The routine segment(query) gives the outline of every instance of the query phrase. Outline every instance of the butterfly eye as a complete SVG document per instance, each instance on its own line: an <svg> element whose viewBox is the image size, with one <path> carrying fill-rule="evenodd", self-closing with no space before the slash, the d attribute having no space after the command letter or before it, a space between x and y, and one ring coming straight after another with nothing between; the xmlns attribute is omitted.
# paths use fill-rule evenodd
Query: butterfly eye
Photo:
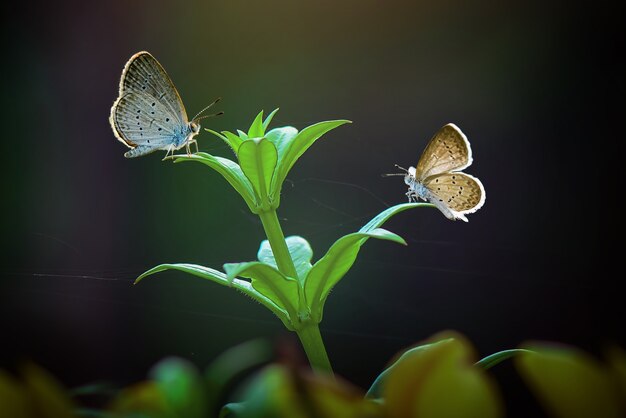
<svg viewBox="0 0 626 418"><path fill-rule="evenodd" d="M193 133L198 133L200 129L200 125L195 122L191 122L190 125L191 129Z"/></svg>

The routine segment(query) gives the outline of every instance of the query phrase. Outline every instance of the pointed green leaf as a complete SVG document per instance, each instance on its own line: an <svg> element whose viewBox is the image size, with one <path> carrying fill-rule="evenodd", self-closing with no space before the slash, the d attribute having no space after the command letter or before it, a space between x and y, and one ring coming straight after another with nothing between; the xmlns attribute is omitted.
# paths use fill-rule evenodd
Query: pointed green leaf
<svg viewBox="0 0 626 418"><path fill-rule="evenodd" d="M237 275L251 279L252 287L259 293L265 296L275 304L287 312L290 318L294 320L297 318L295 306L298 306L298 283L296 279L284 276L281 272L271 265L259 262L245 262L241 263L230 263L224 264L224 270L226 271L228 280L233 280Z"/></svg>
<svg viewBox="0 0 626 418"><path fill-rule="evenodd" d="M304 238L297 236L290 236L285 239L287 246L300 280L303 281L312 266L311 261L313 253L309 243ZM275 260L274 255L268 240L264 240L261 244L258 253L258 258L261 262L272 265L277 268L277 264Z"/></svg>
<svg viewBox="0 0 626 418"><path fill-rule="evenodd" d="M248 137L251 138L259 138L264 136L263 121L263 111L261 110L257 115L253 122L252 123L248 131Z"/></svg>
<svg viewBox="0 0 626 418"><path fill-rule="evenodd" d="M373 238L391 241L406 245L406 242L399 236L389 231L382 229L374 229L368 232L358 232L347 235L339 239L333 244L325 255L313 265L305 281L305 293L307 302L311 308L312 316L317 322L321 321L323 312L323 306L328 295L333 287L348 271L354 263L361 247L369 238Z"/></svg>
<svg viewBox="0 0 626 418"><path fill-rule="evenodd" d="M245 141L246 140L249 138L247 134L245 132L238 129L237 132L240 138Z"/></svg>
<svg viewBox="0 0 626 418"><path fill-rule="evenodd" d="M533 351L522 349L510 349L497 352L486 357L478 361L475 365L480 367L486 370L498 364L503 361L513 357L525 353L529 353Z"/></svg>
<svg viewBox="0 0 626 418"><path fill-rule="evenodd" d="M154 380L161 391L169 407L176 416L194 418L203 418L207 416L208 411L205 393L204 380L194 365L188 361L181 358L173 357L162 360L153 367L149 374L152 380Z"/></svg>
<svg viewBox="0 0 626 418"><path fill-rule="evenodd" d="M288 329L293 330L288 317L287 311L259 292L254 288L250 282L238 279L229 280L223 272L199 265L178 263L180 264L161 264L141 274L134 282L136 284L146 277L154 274L168 270L175 270L184 272L226 286L234 288L255 300L273 312L283 323Z"/></svg>
<svg viewBox="0 0 626 418"><path fill-rule="evenodd" d="M351 121L345 120L335 120L331 121L320 122L305 128L296 135L285 150L283 161L284 167L280 168L285 171L283 173L286 177L287 172L291 169L300 156L318 139L329 131L347 123L351 123Z"/></svg>
<svg viewBox="0 0 626 418"><path fill-rule="evenodd" d="M405 204L400 204L390 207L377 215L369 222L358 231L361 232L368 232L374 229L378 228L383 224L391 217L403 211L414 208L423 207L435 207L434 205L427 203L403 203Z"/></svg>
<svg viewBox="0 0 626 418"><path fill-rule="evenodd" d="M256 208L256 199L252 184L244 174L239 165L233 161L225 158L213 156L204 152L199 152L186 157L186 155L176 156L175 163L193 161L202 163L212 168L224 177L235 189L243 198L253 213Z"/></svg>
<svg viewBox="0 0 626 418"><path fill-rule="evenodd" d="M266 132L273 118L279 109L280 108L277 108L271 112L266 118L263 122L263 132Z"/></svg>
<svg viewBox="0 0 626 418"><path fill-rule="evenodd" d="M230 145L227 138L221 133L220 133L209 128L204 128L204 130L216 136L224 141L229 145Z"/></svg>
<svg viewBox="0 0 626 418"><path fill-rule="evenodd" d="M276 144L279 151L279 159L277 171L272 188L272 193L274 200L278 201L283 183L288 173L299 158L314 142L327 132L344 124L352 122L346 120L335 120L322 122L309 126L298 133L287 142L281 143L280 146Z"/></svg>
<svg viewBox="0 0 626 418"><path fill-rule="evenodd" d="M135 285L137 284L146 277L167 270L175 270L182 271L195 276L212 281L225 286L231 286L231 284L227 277L223 272L210 268L198 265L181 263L175 264L168 264L159 265L152 268L138 276L134 283Z"/></svg>
<svg viewBox="0 0 626 418"><path fill-rule="evenodd" d="M227 131L222 131L223 135L224 134L228 141L235 154L237 154L240 146L243 141L243 139L231 132Z"/></svg>
<svg viewBox="0 0 626 418"><path fill-rule="evenodd" d="M208 128L205 128L205 131L209 132L219 138L227 144L236 155L239 146L242 141L238 136L228 131L223 131L220 133Z"/></svg>
<svg viewBox="0 0 626 418"><path fill-rule="evenodd" d="M243 142L239 148L238 155L240 165L243 172L253 186L262 204L268 197L269 189L277 162L277 151L275 145L270 141L264 138L253 138Z"/></svg>

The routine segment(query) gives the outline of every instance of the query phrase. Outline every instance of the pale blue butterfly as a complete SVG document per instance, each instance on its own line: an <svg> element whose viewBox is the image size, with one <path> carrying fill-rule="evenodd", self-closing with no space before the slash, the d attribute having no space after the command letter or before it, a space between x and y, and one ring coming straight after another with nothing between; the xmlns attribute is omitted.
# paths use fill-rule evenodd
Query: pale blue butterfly
<svg viewBox="0 0 626 418"><path fill-rule="evenodd" d="M199 120L221 114L221 113L199 117L202 113L220 100L219 98L201 111L190 122L180 96L173 83L161 65L150 53L143 51L133 55L126 64L122 73L119 89L119 96L112 106L109 120L116 138L132 149L123 155L128 158L142 156L157 150L166 150L166 156L185 146L188 154L191 154L190 146L193 142L198 151L197 142L194 138L200 131Z"/></svg>

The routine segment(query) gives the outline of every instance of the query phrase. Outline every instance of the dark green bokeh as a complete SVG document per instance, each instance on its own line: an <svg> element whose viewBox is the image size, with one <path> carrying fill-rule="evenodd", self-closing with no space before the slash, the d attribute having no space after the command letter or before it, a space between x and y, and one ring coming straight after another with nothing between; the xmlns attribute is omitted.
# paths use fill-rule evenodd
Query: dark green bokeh
<svg viewBox="0 0 626 418"><path fill-rule="evenodd" d="M623 225L617 202L623 176L621 167L624 148L620 124L624 114L624 39L618 13L599 4L589 11L558 3L522 4L389 1L296 2L286 0L258 2L112 2L95 5L72 1L8 6L3 22L2 169L2 339L8 364L23 356L32 358L72 385L99 379L136 380L158 359L174 353L203 366L227 347L255 337L283 335L282 325L265 310L232 291L175 273L132 287L135 275L161 262L191 262L219 268L224 262L252 260L263 237L261 225L226 182L205 167L160 162L160 154L128 161L122 156L126 148L115 140L107 121L124 63L136 51L147 49L166 67L192 115L219 95L224 116L203 123L214 130L246 128L258 110L281 108L272 126L290 124L300 128L321 120L344 118L354 121L323 138L298 162L285 185L280 211L286 235L300 234L309 240L318 258L338 236L354 231L386 206L403 201L405 188L400 178L381 178L379 174L394 171L393 164L414 165L430 136L448 121L461 127L472 143L475 162L467 171L483 180L488 195L485 206L465 224L450 222L434 209L400 215L385 227L408 239L406 249L382 242L371 243L329 299L321 329L336 371L365 387L396 351L439 330L453 328L467 334L484 354L515 346L528 338L558 340L598 351L606 341L626 342L619 316L625 314L607 269L621 266L617 250L610 243ZM199 138L201 150L229 157L230 150L205 131Z"/></svg>

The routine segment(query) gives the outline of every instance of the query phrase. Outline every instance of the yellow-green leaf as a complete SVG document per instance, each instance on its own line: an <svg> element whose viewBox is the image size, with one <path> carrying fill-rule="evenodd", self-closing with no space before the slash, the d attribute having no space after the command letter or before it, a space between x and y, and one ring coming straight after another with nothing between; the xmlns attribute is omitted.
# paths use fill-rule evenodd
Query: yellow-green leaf
<svg viewBox="0 0 626 418"><path fill-rule="evenodd" d="M608 369L585 353L569 347L558 347L535 344L526 346L534 352L524 354L517 357L515 361L517 368L527 384L549 413L555 418L582 418L595 417L612 418L623 417L626 412L621 409Z"/></svg>
<svg viewBox="0 0 626 418"><path fill-rule="evenodd" d="M64 388L57 382L55 378L46 371L33 364L26 364L22 370L22 379L33 415L42 418L66 418L74 417L74 406Z"/></svg>
<svg viewBox="0 0 626 418"><path fill-rule="evenodd" d="M493 383L484 371L474 366L475 359L470 344L460 335L448 332L433 337L434 342L424 345L418 350L413 350L395 363L383 385L384 398L390 418L494 418L503 416L503 409L500 399Z"/></svg>

